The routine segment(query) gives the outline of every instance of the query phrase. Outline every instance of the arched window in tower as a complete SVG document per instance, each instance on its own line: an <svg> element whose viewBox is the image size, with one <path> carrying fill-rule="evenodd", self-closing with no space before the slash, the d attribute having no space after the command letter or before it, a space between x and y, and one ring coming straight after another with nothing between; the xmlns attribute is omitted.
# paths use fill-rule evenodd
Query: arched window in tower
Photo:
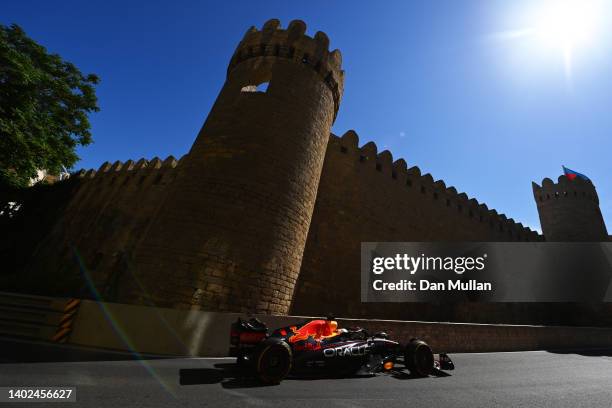
<svg viewBox="0 0 612 408"><path fill-rule="evenodd" d="M241 92L255 92L266 93L268 89L269 83L268 81L257 84L253 84L242 87Z"/></svg>
<svg viewBox="0 0 612 408"><path fill-rule="evenodd" d="M242 84L241 93L267 93L270 82L272 78L272 72L266 68L261 67L250 74L248 78Z"/></svg>

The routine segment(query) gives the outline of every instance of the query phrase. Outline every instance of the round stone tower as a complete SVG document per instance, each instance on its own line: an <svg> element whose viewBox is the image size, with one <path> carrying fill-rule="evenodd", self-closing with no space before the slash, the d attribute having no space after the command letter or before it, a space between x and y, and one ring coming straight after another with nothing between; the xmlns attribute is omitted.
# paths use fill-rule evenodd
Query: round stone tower
<svg viewBox="0 0 612 408"><path fill-rule="evenodd" d="M178 168L179 172L156 216L134 254L135 275L130 288L125 291L125 301L183 308L203 308L209 310L282 314L288 312L301 263L331 128L337 114L343 89L340 51L328 51L329 41L325 33L317 32L313 38L305 35L306 25L301 21L292 21L286 29L281 29L279 21L274 19L265 23L261 31L253 27L249 29L235 51L228 68L226 81L193 146Z"/></svg>
<svg viewBox="0 0 612 408"><path fill-rule="evenodd" d="M564 175L559 177L556 185L550 178L545 178L541 186L532 182L533 192L537 205L543 234L547 241L570 242L574 241L581 242L599 242L608 240L607 230L599 206L599 200L595 187L591 181L578 178L570 180Z"/></svg>

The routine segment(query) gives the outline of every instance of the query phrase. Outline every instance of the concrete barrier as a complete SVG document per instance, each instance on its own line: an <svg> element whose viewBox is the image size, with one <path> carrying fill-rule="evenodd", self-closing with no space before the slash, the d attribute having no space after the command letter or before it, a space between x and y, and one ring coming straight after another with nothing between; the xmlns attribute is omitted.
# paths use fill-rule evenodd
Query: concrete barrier
<svg viewBox="0 0 612 408"><path fill-rule="evenodd" d="M73 325L73 329L68 340L70 344L140 353L185 356L223 356L227 355L230 325L242 314L178 310L121 304L105 303L83 300ZM414 337L419 337L430 343L434 351L459 352L487 352L533 350L556 350L578 348L612 347L612 328L527 326L421 322L413 321L339 319L340 327L361 326L372 332L385 331L395 340L407 341ZM290 325L308 317L255 315L272 328Z"/></svg>

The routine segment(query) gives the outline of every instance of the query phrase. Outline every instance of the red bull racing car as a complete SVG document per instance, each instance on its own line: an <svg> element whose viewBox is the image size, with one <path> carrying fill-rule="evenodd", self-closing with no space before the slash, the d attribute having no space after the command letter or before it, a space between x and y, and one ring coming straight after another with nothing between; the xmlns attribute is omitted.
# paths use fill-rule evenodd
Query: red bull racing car
<svg viewBox="0 0 612 408"><path fill-rule="evenodd" d="M381 332L371 335L361 328L340 329L333 318L309 320L295 325L279 328L270 333L265 324L254 318L247 321L240 319L231 326L230 339L230 355L236 357L239 365L251 371L262 383L277 384L289 375L312 374L319 373L342 376L353 375L372 375L379 372L397 372L397 365L401 366L416 376L427 376L440 370L454 370L454 364L446 354L434 354L429 346L422 340L412 339L405 345L389 339L387 333Z"/></svg>

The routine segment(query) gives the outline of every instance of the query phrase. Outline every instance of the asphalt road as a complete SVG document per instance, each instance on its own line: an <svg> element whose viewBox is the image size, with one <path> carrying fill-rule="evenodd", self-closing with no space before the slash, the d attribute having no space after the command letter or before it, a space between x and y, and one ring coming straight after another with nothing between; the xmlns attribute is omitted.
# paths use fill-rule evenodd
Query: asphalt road
<svg viewBox="0 0 612 408"><path fill-rule="evenodd" d="M384 375L368 378L322 379L289 379L277 386L259 386L250 381L237 378L232 359L173 359L22 363L0 363L0 386L43 386L72 385L77 387L77 403L29 404L21 403L14 406L91 407L203 407L215 406L248 408L273 406L302 408L315 407L491 407L496 406L519 407L612 407L612 352L599 352L588 355L572 353L562 354L547 352L515 352L517 353L457 354L452 356L457 367L451 376L422 378ZM0 407L10 405L0 403Z"/></svg>

